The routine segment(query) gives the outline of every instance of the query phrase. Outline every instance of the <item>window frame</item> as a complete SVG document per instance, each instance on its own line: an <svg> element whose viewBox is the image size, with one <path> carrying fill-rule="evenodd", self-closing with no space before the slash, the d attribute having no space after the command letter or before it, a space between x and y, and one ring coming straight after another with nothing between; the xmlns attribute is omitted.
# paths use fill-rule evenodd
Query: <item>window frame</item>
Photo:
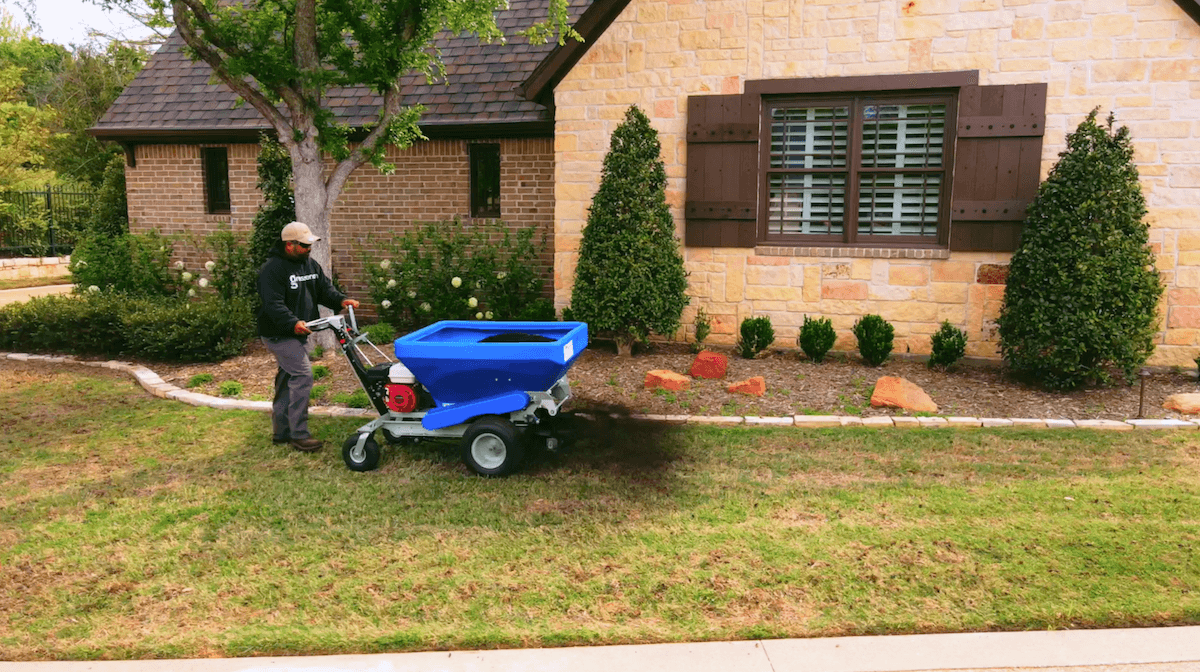
<svg viewBox="0 0 1200 672"><path fill-rule="evenodd" d="M468 148L470 213L472 218L491 219L501 219L501 191L502 185L501 176L502 160L501 145L497 143L469 143ZM494 155L494 183L487 185L481 183L485 179L483 161L492 160ZM494 203L485 203L486 194L485 190L489 187L494 187L495 199Z"/></svg>
<svg viewBox="0 0 1200 672"><path fill-rule="evenodd" d="M232 201L227 147L201 147L200 150L206 214L215 215L224 215L231 214ZM223 165L224 169L223 180L214 184L214 171L219 169L218 163ZM219 155L220 161L215 160Z"/></svg>
<svg viewBox="0 0 1200 672"><path fill-rule="evenodd" d="M762 93L759 111L757 241L763 245L877 248L948 248L953 187L954 157L959 97L959 87L904 90L866 90L849 87L843 91ZM925 168L901 169L876 167L865 169L860 165L862 157L863 109L870 105L921 104L944 103L946 107L942 165L939 169ZM858 216L861 175L874 173L893 174L898 172L916 172L941 175L937 217L936 236L859 235ZM832 169L774 169L770 167L771 151L771 110L790 105L803 106L819 105L824 106L848 105L850 110L847 132L846 165L842 171ZM843 211L843 231L839 234L770 234L770 178L772 174L805 173L841 173L845 175Z"/></svg>

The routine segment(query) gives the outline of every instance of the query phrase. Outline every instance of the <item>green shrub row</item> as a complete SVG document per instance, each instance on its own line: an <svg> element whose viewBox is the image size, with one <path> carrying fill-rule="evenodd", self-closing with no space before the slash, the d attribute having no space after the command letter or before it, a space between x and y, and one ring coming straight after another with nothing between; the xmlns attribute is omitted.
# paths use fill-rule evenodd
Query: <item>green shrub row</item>
<svg viewBox="0 0 1200 672"><path fill-rule="evenodd" d="M879 366L891 355L894 341L894 327L879 315L866 315L854 323L853 329L863 361L870 366ZM812 318L805 316L797 341L805 355L814 362L822 362L836 341L836 333L829 318ZM931 367L949 367L959 360L965 353L967 337L964 331L944 321L939 330L932 337L932 352L927 364ZM774 331L769 316L745 318L741 324L736 349L743 358L751 359L771 346L775 340ZM702 309L697 315L703 315Z"/></svg>
<svg viewBox="0 0 1200 672"><path fill-rule="evenodd" d="M133 358L164 362L206 362L223 360L241 353L254 332L249 303L243 299L224 301L211 297L196 301L172 298L145 298L110 292L93 291L80 294L42 297L0 308L0 350Z"/></svg>

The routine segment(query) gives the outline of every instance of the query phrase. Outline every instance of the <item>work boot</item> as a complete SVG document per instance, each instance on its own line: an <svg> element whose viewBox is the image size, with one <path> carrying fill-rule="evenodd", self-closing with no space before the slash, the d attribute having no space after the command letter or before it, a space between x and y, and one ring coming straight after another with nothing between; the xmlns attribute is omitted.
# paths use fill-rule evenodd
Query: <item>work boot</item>
<svg viewBox="0 0 1200 672"><path fill-rule="evenodd" d="M289 443L291 441L290 437L285 435L286 436L272 436L272 444L279 445Z"/></svg>
<svg viewBox="0 0 1200 672"><path fill-rule="evenodd" d="M323 447L323 441L311 437L301 439L293 438L290 440L290 444L295 450L303 452L315 452L319 450Z"/></svg>

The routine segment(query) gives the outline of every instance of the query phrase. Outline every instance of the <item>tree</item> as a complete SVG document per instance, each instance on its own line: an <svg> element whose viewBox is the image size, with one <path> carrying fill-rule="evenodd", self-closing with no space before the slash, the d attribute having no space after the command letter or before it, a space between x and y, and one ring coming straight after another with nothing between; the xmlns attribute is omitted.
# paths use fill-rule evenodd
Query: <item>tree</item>
<svg viewBox="0 0 1200 672"><path fill-rule="evenodd" d="M313 257L331 274L329 216L351 172L368 162L385 173L393 169L384 158L388 145L404 148L423 137L417 126L421 109L401 107L402 77L416 72L434 79L444 71L432 40L443 31L476 33L485 42L503 38L493 15L507 0L264 0L225 2L218 0L151 0L150 5L163 13L169 5L173 21L194 58L208 63L216 77L267 120L290 155L294 180L296 213L322 240L314 247ZM383 98L376 121L357 145L350 146L351 129L338 123L324 101L330 87L366 86ZM580 37L567 23L567 0L549 0L549 19L524 31L528 38L543 41L550 35ZM108 5L127 5L133 0L99 0ZM337 164L327 169L323 156L330 155Z"/></svg>
<svg viewBox="0 0 1200 672"><path fill-rule="evenodd" d="M1067 139L1067 146L1029 207L1020 245L1011 260L1002 312L998 321L1002 355L1015 372L1034 378L1049 389L1071 389L1087 383L1108 383L1112 368L1120 371L1128 383L1153 351L1153 337L1158 323L1157 304L1163 290L1148 243L1148 226L1143 220L1147 208L1138 180L1129 131L1125 126L1113 133L1113 118L1110 114L1106 128L1096 123L1095 109Z"/></svg>
<svg viewBox="0 0 1200 672"><path fill-rule="evenodd" d="M49 106L57 112L53 127L57 134L51 141L47 151L47 161L60 175L97 186L102 183L105 171L113 156L122 155L115 143L97 140L87 132L99 119L143 66L148 53L140 47L112 42L102 49L89 45L77 48L68 55L39 104Z"/></svg>
<svg viewBox="0 0 1200 672"><path fill-rule="evenodd" d="M257 268L267 261L271 249L278 240L285 225L296 219L294 197L291 185L292 173L288 153L281 144L265 132L260 139L260 150L257 163L258 181L257 186L263 196L263 204L254 218L250 246L253 265Z"/></svg>
<svg viewBox="0 0 1200 672"><path fill-rule="evenodd" d="M644 342L651 333L670 335L678 328L683 309L688 304L686 274L675 235L675 225L665 198L666 174L657 132L638 106L631 106L622 123L613 132L609 151L604 160L600 186L593 200L583 233L572 296L571 316L587 323L593 331L614 335L621 355L630 356L634 340Z"/></svg>
<svg viewBox="0 0 1200 672"><path fill-rule="evenodd" d="M53 110L33 107L20 99L21 69L10 66L6 67L0 66L0 190L26 190L43 187L55 177L54 172L43 167L45 160L44 154L51 136L50 125L54 116Z"/></svg>

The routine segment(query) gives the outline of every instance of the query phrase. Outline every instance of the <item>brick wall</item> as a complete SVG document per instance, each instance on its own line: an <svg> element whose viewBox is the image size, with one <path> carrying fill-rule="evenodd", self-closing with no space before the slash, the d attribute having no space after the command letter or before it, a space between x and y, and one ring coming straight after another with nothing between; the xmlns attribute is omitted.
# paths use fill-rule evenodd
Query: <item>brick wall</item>
<svg viewBox="0 0 1200 672"><path fill-rule="evenodd" d="M367 165L354 172L334 210L331 225L333 267L348 291L360 299L368 298L362 275L362 255L417 222L447 221L459 216L469 222L469 168L466 141L427 141L405 151L391 149L388 158L397 168L392 175L382 175ZM149 145L136 147L137 166L126 170L131 228L136 232L156 229L163 233L185 236L175 252L191 269L199 269L208 257L195 244L222 226L248 233L262 198L255 186L257 179L257 144L228 145L231 192L230 215L206 215L199 145ZM553 143L549 138L490 140L501 145L501 220L513 230L530 227L547 234L547 251L543 263L548 277L552 263L554 166Z"/></svg>
<svg viewBox="0 0 1200 672"><path fill-rule="evenodd" d="M568 305L580 237L611 133L630 104L639 104L659 132L668 176L668 199L682 238L688 95L743 93L746 80L979 70L981 85L1048 82L1047 126L1042 161L1043 177L1065 147L1065 136L1097 105L1130 127L1150 212L1151 240L1167 290L1161 310L1164 320L1151 363L1190 365L1200 346L1200 59L1200 28L1171 0L923 0L843 2L828 0L721 0L699 3L676 0L633 0L556 89L556 158L560 168L556 184L556 305ZM742 317L770 314L780 343L793 345L804 314L830 316L839 332L839 348L854 348L850 327L860 315L875 311L895 323L898 351L929 352L929 335L943 318L968 331L970 355L997 357L994 320L1001 305L1006 254L946 253L930 258L911 250L897 258L837 258L828 250L760 249L686 248L693 302L685 314L687 333L696 308L702 307L717 320L711 341L731 343Z"/></svg>

